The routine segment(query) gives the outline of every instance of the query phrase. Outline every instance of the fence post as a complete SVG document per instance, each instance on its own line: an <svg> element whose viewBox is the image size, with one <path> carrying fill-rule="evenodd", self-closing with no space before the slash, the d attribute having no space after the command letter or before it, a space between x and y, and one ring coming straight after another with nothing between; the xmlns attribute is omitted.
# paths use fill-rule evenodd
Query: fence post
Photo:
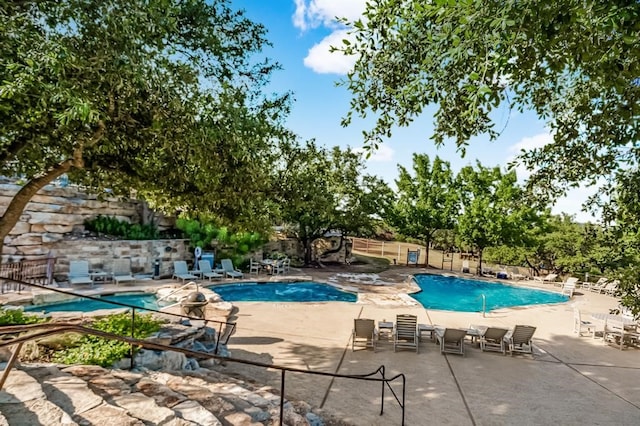
<svg viewBox="0 0 640 426"><path fill-rule="evenodd" d="M381 251L381 256L384 256L384 241L382 242Z"/></svg>
<svg viewBox="0 0 640 426"><path fill-rule="evenodd" d="M284 407L285 382L285 369L281 370L281 376L280 403L280 414L279 425L281 426L283 425Z"/></svg>

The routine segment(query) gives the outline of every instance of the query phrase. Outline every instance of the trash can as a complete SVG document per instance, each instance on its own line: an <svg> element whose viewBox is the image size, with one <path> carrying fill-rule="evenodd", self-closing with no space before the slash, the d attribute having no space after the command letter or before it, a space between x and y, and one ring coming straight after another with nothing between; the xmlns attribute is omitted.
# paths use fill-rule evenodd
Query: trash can
<svg viewBox="0 0 640 426"><path fill-rule="evenodd" d="M160 275L160 260L158 259L157 258L154 262L153 271L153 275L154 279L159 279Z"/></svg>

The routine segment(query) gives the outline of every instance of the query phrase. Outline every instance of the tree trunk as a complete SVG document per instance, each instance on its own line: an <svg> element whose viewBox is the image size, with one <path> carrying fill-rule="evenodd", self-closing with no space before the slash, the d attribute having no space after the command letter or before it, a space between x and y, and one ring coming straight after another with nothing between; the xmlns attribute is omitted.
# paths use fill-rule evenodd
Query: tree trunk
<svg viewBox="0 0 640 426"><path fill-rule="evenodd" d="M0 218L0 241L4 241L5 238L17 223L26 206L37 192L52 181L70 170L73 164L73 160L68 160L53 167L47 171L29 181L18 191L9 204L5 212ZM0 244L0 262L3 249L3 244Z"/></svg>
<svg viewBox="0 0 640 426"><path fill-rule="evenodd" d="M430 242L431 238L429 237L428 236L425 242L426 251L425 256L425 268L428 268L429 266L429 250Z"/></svg>
<svg viewBox="0 0 640 426"><path fill-rule="evenodd" d="M302 238L301 241L303 245L304 251L304 262L305 266L307 266L311 264L311 239L307 238Z"/></svg>
<svg viewBox="0 0 640 426"><path fill-rule="evenodd" d="M482 275L482 258L483 248L478 248L478 263L477 272L476 270L477 275Z"/></svg>

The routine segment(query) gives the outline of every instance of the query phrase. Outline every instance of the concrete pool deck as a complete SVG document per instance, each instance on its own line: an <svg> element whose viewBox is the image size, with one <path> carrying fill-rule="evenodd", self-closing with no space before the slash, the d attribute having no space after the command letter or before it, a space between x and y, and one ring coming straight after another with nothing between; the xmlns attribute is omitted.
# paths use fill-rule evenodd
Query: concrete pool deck
<svg viewBox="0 0 640 426"><path fill-rule="evenodd" d="M406 375L406 425L444 424L465 425L521 424L601 424L636 425L640 416L640 352L633 348L622 351L603 344L602 339L579 337L573 333L573 308L578 307L587 321L591 313L605 312L618 306L617 298L579 290L569 302L555 305L498 310L486 314L427 310L401 295L413 286L406 280L410 274L428 272L423 269L397 267L378 274L375 283L365 284L369 277L321 271L304 272L319 282L335 282L367 292L358 303L286 303L236 302L232 320L238 324L228 346L233 357L293 367L345 374L371 373L384 364L388 377L401 372ZM437 346L426 338L421 342L419 355L412 351L394 352L391 342L381 342L375 353L370 350L351 351L350 340L354 317L393 321L398 313L415 313L420 323L467 328L470 324L493 325L510 328L519 323L536 326L534 355L503 356L498 353L483 353L474 345L467 345L465 356L441 355ZM386 391L385 412L379 417L380 386L373 383L289 373L284 396L299 398L332 411L350 423L361 425L381 425L400 424L400 409L390 393ZM229 363L221 369L279 388L281 375L278 371ZM128 291L161 284L150 281L144 285L123 287L117 290ZM522 282L533 287L560 289L547 284Z"/></svg>

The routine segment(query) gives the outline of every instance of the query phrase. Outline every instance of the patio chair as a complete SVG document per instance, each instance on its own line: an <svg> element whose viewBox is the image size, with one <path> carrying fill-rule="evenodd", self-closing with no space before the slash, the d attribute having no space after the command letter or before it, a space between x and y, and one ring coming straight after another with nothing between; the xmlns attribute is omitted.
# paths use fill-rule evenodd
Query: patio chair
<svg viewBox="0 0 640 426"><path fill-rule="evenodd" d="M89 265L88 261L81 260L79 261L70 261L69 265L69 269L68 280L70 285L80 285L89 284L93 287L93 280L89 272Z"/></svg>
<svg viewBox="0 0 640 426"><path fill-rule="evenodd" d="M504 338L506 344L511 355L515 352L533 354L533 347L532 338L537 327L525 325L516 325L513 330L507 333Z"/></svg>
<svg viewBox="0 0 640 426"><path fill-rule="evenodd" d="M277 275L282 274L283 276L285 272L284 261L283 259L279 260L278 260L273 264L272 269L272 273L273 275Z"/></svg>
<svg viewBox="0 0 640 426"><path fill-rule="evenodd" d="M575 290L577 284L579 280L575 277L569 277L566 281L562 283L562 293L563 295L567 294L570 299L572 297Z"/></svg>
<svg viewBox="0 0 640 426"><path fill-rule="evenodd" d="M506 347L504 337L508 331L508 329L495 327L487 327L484 331L480 333L479 339L480 343L480 347L482 351L493 351L500 352L504 355L506 355Z"/></svg>
<svg viewBox="0 0 640 426"><path fill-rule="evenodd" d="M239 270L235 269L231 259L222 259L221 262L222 269L224 270L226 276L233 278L241 278L243 277L243 273Z"/></svg>
<svg viewBox="0 0 640 426"><path fill-rule="evenodd" d="M132 275L131 270L131 263L130 259L115 259L113 263L112 271L113 277L114 282L118 285L122 282L135 282L136 278Z"/></svg>
<svg viewBox="0 0 640 426"><path fill-rule="evenodd" d="M436 337L437 341L440 345L440 350L442 354L447 353L459 354L464 356L464 341L468 331L464 329L448 328L444 329L436 329Z"/></svg>
<svg viewBox="0 0 640 426"><path fill-rule="evenodd" d="M283 262L282 267L283 265L284 272L289 272L290 270L290 265L291 261L288 257L284 259Z"/></svg>
<svg viewBox="0 0 640 426"><path fill-rule="evenodd" d="M601 291L603 293L609 295L614 296L616 292L618 289L619 281L617 280L611 280L613 281L609 281Z"/></svg>
<svg viewBox="0 0 640 426"><path fill-rule="evenodd" d="M469 262L468 260L463 260L462 263L462 267L461 272L464 273L470 273L470 269Z"/></svg>
<svg viewBox="0 0 640 426"><path fill-rule="evenodd" d="M180 279L184 284L186 280L192 281L199 279L196 275L189 273L186 261L174 261L174 270L173 277Z"/></svg>
<svg viewBox="0 0 640 426"><path fill-rule="evenodd" d="M250 261L250 266L249 273L258 275L259 274L261 269L262 269L262 265L258 262L251 258Z"/></svg>
<svg viewBox="0 0 640 426"><path fill-rule="evenodd" d="M557 274L551 273L544 277L542 277L538 276L533 278L534 281L542 283L551 283L555 282L556 278L557 278Z"/></svg>
<svg viewBox="0 0 640 426"><path fill-rule="evenodd" d="M411 349L415 348L417 354L419 351L419 342L417 328L417 316L409 314L398 314L396 318L396 324L394 332L394 352L396 352L398 348L403 349Z"/></svg>
<svg viewBox="0 0 640 426"><path fill-rule="evenodd" d="M200 270L203 278L208 278L210 282L215 278L223 278L224 274L213 270L211 266L211 263L207 260L201 260L198 262L199 268Z"/></svg>
<svg viewBox="0 0 640 426"><path fill-rule="evenodd" d="M354 327L352 331L352 351L355 351L356 346L367 348L372 347L375 353L376 348L375 343L376 338L375 321L372 319L364 319L358 318L354 320Z"/></svg>
<svg viewBox="0 0 640 426"><path fill-rule="evenodd" d="M579 309L574 309L574 333L577 333L580 337L585 329L590 334L592 338L595 338L595 334L596 328L595 324L589 321L582 320L581 313Z"/></svg>

